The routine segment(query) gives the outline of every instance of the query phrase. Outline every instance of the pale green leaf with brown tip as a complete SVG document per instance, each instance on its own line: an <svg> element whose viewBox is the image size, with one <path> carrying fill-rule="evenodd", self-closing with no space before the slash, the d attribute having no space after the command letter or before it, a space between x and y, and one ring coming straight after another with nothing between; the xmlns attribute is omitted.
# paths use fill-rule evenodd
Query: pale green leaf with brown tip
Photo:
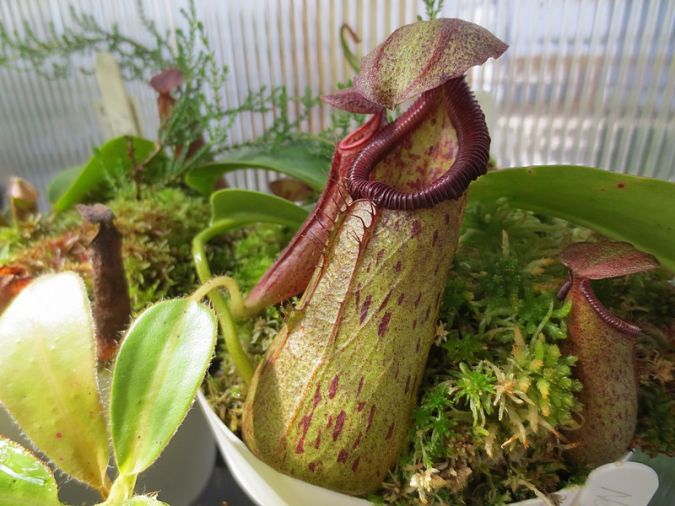
<svg viewBox="0 0 675 506"><path fill-rule="evenodd" d="M26 287L7 308L0 318L0 400L35 445L62 470L76 479L84 482L99 490L106 488L106 469L109 461L108 438L97 383L92 317L85 285L75 273L61 273L42 276Z"/></svg>
<svg viewBox="0 0 675 506"><path fill-rule="evenodd" d="M117 464L121 474L131 476L142 472L157 459L180 425L188 411L214 352L216 337L216 321L210 310L200 303L187 299L178 299L158 303L147 309L132 325L120 348L115 364L111 389L110 416L112 438Z"/></svg>
<svg viewBox="0 0 675 506"><path fill-rule="evenodd" d="M56 482L50 469L30 452L16 443L0 436L0 505L40 506L52 506L61 505L58 499Z"/></svg>
<svg viewBox="0 0 675 506"><path fill-rule="evenodd" d="M361 59L360 73L354 78L353 89L369 100L387 108L391 108L426 91L437 87L450 79L462 76L470 67L483 64L490 57L497 58L509 47L487 30L475 24L457 19L438 19L429 21L422 21L404 26L394 31L381 45Z"/></svg>

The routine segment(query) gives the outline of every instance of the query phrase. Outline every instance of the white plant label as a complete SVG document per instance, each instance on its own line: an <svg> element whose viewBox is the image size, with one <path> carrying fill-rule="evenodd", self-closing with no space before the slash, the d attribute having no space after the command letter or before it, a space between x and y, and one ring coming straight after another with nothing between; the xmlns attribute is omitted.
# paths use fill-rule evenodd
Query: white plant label
<svg viewBox="0 0 675 506"><path fill-rule="evenodd" d="M618 462L601 466L591 472L582 490L573 503L574 506L647 506L658 487L658 478L656 472L648 466L633 462Z"/></svg>

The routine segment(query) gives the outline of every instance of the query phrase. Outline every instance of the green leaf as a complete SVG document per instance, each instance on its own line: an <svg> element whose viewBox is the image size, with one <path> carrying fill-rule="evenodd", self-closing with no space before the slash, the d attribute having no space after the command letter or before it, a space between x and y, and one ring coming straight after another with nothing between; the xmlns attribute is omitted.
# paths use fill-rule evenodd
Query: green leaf
<svg viewBox="0 0 675 506"><path fill-rule="evenodd" d="M0 436L0 504L5 505L38 506L46 506L59 505L57 485L50 469L30 452L16 443Z"/></svg>
<svg viewBox="0 0 675 506"><path fill-rule="evenodd" d="M65 169L58 173L50 182L47 189L47 196L50 203L53 204L59 200L60 198L68 189L79 176L85 166L77 166Z"/></svg>
<svg viewBox="0 0 675 506"><path fill-rule="evenodd" d="M255 191L234 189L225 189L211 194L211 226L216 225L223 220L247 223L264 222L277 223L290 226L298 226L304 222L308 215L307 210L282 198L272 195Z"/></svg>
<svg viewBox="0 0 675 506"><path fill-rule="evenodd" d="M60 196L53 204L54 211L60 212L70 208L79 202L92 190L105 181L108 176L119 170L130 172L133 162L140 163L150 155L156 147L152 141L136 137L122 136L109 141L99 147L91 159L82 167L80 172L70 182L67 188L62 188L74 174L75 169L69 169L74 173L66 175L60 175L63 179L59 181L55 180L50 187L50 201L52 192L56 195L61 192ZM130 139L133 145L134 160L130 160Z"/></svg>
<svg viewBox="0 0 675 506"><path fill-rule="evenodd" d="M205 195L209 195L212 191L217 180L225 173L244 168L257 168L282 173L305 182L314 189L321 190L326 183L330 162L330 156L318 153L314 142L306 140L295 140L283 144L279 149L272 150L269 146L252 145L234 149L225 154L228 159L194 168L187 173L186 182L189 186Z"/></svg>
<svg viewBox="0 0 675 506"><path fill-rule="evenodd" d="M111 389L110 416L112 438L117 464L121 474L134 475L149 467L159 456L183 420L191 404L214 351L216 339L216 321L209 308L189 299L178 299L158 303L145 310L131 327L120 348L114 369Z"/></svg>
<svg viewBox="0 0 675 506"><path fill-rule="evenodd" d="M109 459L108 436L97 384L93 323L85 285L75 273L46 274L35 280L22 290L0 317L0 341L2 345L0 356L0 400L32 441L50 459L67 474L100 490L107 486L106 471Z"/></svg>
<svg viewBox="0 0 675 506"><path fill-rule="evenodd" d="M507 169L488 173L472 183L469 189L469 198L473 201L490 201L506 196L513 206L555 216L597 231L609 238L628 241L641 251L652 253L664 266L675 272L675 184L666 181L614 173L588 167L574 166L541 166Z"/></svg>

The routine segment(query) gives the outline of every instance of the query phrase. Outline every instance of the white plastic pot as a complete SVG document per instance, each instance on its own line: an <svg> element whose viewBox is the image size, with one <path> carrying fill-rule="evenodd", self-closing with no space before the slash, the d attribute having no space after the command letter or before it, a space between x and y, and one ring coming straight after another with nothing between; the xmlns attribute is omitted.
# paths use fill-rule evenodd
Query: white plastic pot
<svg viewBox="0 0 675 506"><path fill-rule="evenodd" d="M211 408L203 395L199 392L198 401L204 412L215 437L216 441L233 477L252 501L261 506L289 506L304 505L339 506L368 506L368 501L339 493L313 485L280 473L254 456L240 439L232 433ZM604 504L620 504L626 506L646 506L658 487L658 479L656 473L650 468L642 464L621 461L601 467L593 471L584 487L572 487L558 492L561 506L588 506ZM546 501L537 498L512 504L512 506L547 506ZM621 497L621 502L610 502L611 497Z"/></svg>

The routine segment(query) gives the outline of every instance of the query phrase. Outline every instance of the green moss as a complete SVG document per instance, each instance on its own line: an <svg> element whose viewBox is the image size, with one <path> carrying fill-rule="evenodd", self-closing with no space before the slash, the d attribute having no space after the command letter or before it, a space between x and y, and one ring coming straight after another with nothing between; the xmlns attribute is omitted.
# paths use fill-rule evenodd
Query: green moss
<svg viewBox="0 0 675 506"><path fill-rule="evenodd" d="M136 200L122 194L108 203L116 216L116 223L124 238L123 250L125 269L129 282L132 305L135 311L139 311L151 303L166 298L181 296L194 290L198 282L192 262L191 243L194 236L207 225L210 216L208 205L202 198L188 196L179 189L166 188L161 190L150 192L141 200ZM214 263L220 264L214 257Z"/></svg>
<svg viewBox="0 0 675 506"><path fill-rule="evenodd" d="M166 188L147 193L144 199L136 200L121 189L117 197L106 203L116 215L115 223L123 236L123 252L125 269L129 284L133 309L137 313L151 303L164 298L178 296L192 291L197 283L191 255L191 241L195 234L208 224L209 206L203 199L189 196L177 189ZM0 258L0 263L19 263L25 265L34 276L47 272L71 270L81 273L87 279L91 278L86 247L93 236L94 228L83 225L77 211L70 211L57 215L43 216L17 230L0 227L0 233L8 240ZM211 261L217 266L223 264L212 251L214 257Z"/></svg>
<svg viewBox="0 0 675 506"><path fill-rule="evenodd" d="M230 273L239 283L242 292L249 292L274 261L281 249L281 245L286 244L292 237L292 233L286 228L273 225L256 225L247 229L234 244L231 257L232 267Z"/></svg>
<svg viewBox="0 0 675 506"><path fill-rule="evenodd" d="M594 234L564 221L509 208L503 201L488 205L469 206L453 270L447 282L437 334L420 390L408 443L396 468L391 471L380 492L368 498L378 504L502 504L532 497L535 491L549 493L571 484L582 482L589 470L567 464L564 458L566 443L561 432L574 426L575 414L580 408L576 395L582 386L572 376L575 358L561 356L559 345L568 333L564 321L569 309L555 297L567 274L558 260L559 251L572 241L592 239ZM672 338L669 329L668 303L672 309L675 290L663 272L629 278L620 278L607 285L609 308L628 318L639 321L646 331L638 347L644 396L641 400L638 441L655 451L673 452L673 427L667 423L655 424L653 420L673 419ZM276 229L264 227L241 233L226 262L230 271L247 289L260 277L287 239ZM224 355L221 369L209 382L210 396L231 428L238 431L244 392ZM239 327L250 352L258 359L282 324L285 308L271 308L257 320Z"/></svg>
<svg viewBox="0 0 675 506"><path fill-rule="evenodd" d="M0 226L0 264L6 264L14 262L28 249L35 245L36 241L43 238L48 239L56 239L78 227L82 221L77 213L66 213L59 217L52 215L36 215L27 220L22 222L20 227L8 226Z"/></svg>
<svg viewBox="0 0 675 506"><path fill-rule="evenodd" d="M675 455L675 400L671 382L671 387L670 391L657 383L642 385L639 392L639 408L641 412L649 415L640 418L637 430L637 439L642 450L651 455L660 453L671 456Z"/></svg>

